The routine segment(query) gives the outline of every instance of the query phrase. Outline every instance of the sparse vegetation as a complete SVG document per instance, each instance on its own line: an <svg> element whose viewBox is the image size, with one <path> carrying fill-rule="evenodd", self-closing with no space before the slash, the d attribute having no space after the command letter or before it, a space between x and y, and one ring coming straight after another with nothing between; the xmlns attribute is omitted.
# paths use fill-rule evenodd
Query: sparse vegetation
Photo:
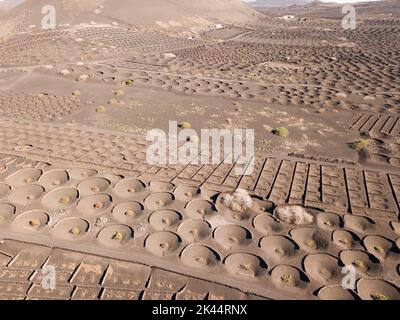
<svg viewBox="0 0 400 320"><path fill-rule="evenodd" d="M293 283L293 277L291 275L287 274L286 274L282 276L281 275L281 280L282 284L289 285Z"/></svg>
<svg viewBox="0 0 400 320"><path fill-rule="evenodd" d="M353 265L357 268L362 269L366 269L366 264L363 262L365 261L359 260L355 261L354 260Z"/></svg>
<svg viewBox="0 0 400 320"><path fill-rule="evenodd" d="M68 204L70 201L71 200L69 196L64 196L60 198L59 201L60 204Z"/></svg>
<svg viewBox="0 0 400 320"><path fill-rule="evenodd" d="M278 127L280 128L276 128L272 130L272 133L277 136L286 138L289 134L289 130L287 128L283 127Z"/></svg>
<svg viewBox="0 0 400 320"><path fill-rule="evenodd" d="M112 238L113 240L122 241L123 239L123 234L118 230L113 234Z"/></svg>
<svg viewBox="0 0 400 320"><path fill-rule="evenodd" d="M125 80L121 82L121 85L125 86L129 86L133 85L134 81L130 79L129 80Z"/></svg>
<svg viewBox="0 0 400 320"><path fill-rule="evenodd" d="M361 139L355 142L351 145L351 148L356 151L360 151L364 149L368 148L369 142L367 139Z"/></svg>
<svg viewBox="0 0 400 320"><path fill-rule="evenodd" d="M240 189L238 189L234 191L236 192L225 194L222 198L222 204L229 209L235 212L240 213L244 212L249 209L253 206L253 201L251 197L246 190Z"/></svg>
<svg viewBox="0 0 400 320"><path fill-rule="evenodd" d="M71 234L75 236L79 235L81 232L79 228L75 227L73 227L70 231Z"/></svg>
<svg viewBox="0 0 400 320"><path fill-rule="evenodd" d="M108 102L109 105L114 105L118 104L118 101L117 100L112 98L113 99L109 99Z"/></svg>
<svg viewBox="0 0 400 320"><path fill-rule="evenodd" d="M106 108L104 106L100 106L96 108L96 112L98 113L102 113L106 112Z"/></svg>
<svg viewBox="0 0 400 320"><path fill-rule="evenodd" d="M315 250L318 248L316 241L313 239L307 239L309 240L305 240L304 243L308 248Z"/></svg>
<svg viewBox="0 0 400 320"><path fill-rule="evenodd" d="M379 253L384 253L385 251L382 247L378 246L374 246L374 251L378 252Z"/></svg>
<svg viewBox="0 0 400 320"><path fill-rule="evenodd" d="M123 90L119 89L118 90L114 90L113 93L115 96L123 96L125 94Z"/></svg>
<svg viewBox="0 0 400 320"><path fill-rule="evenodd" d="M161 243L160 246L162 249L167 250L170 248L170 244L167 242L163 243Z"/></svg>
<svg viewBox="0 0 400 320"><path fill-rule="evenodd" d="M274 209L274 214L279 221L291 224L298 225L305 225L312 224L315 219L313 215L307 212L307 210L301 206L295 205L280 205Z"/></svg>
<svg viewBox="0 0 400 320"><path fill-rule="evenodd" d="M63 70L59 71L59 74L63 76L66 76L70 74L70 71L66 69L61 69Z"/></svg>
<svg viewBox="0 0 400 320"><path fill-rule="evenodd" d="M83 82L87 81L90 77L91 76L85 74L83 75L79 75L76 80L78 82Z"/></svg>
<svg viewBox="0 0 400 320"><path fill-rule="evenodd" d="M102 209L104 206L105 205L101 202L96 202L93 206L94 209Z"/></svg>
<svg viewBox="0 0 400 320"><path fill-rule="evenodd" d="M136 216L136 212L134 210L130 209L125 212L125 216L132 217Z"/></svg>
<svg viewBox="0 0 400 320"><path fill-rule="evenodd" d="M390 297L381 293L375 293L371 295L371 298L374 300L385 300L383 301L391 300Z"/></svg>
<svg viewBox="0 0 400 320"><path fill-rule="evenodd" d="M181 122L178 126L179 128L184 129L189 129L191 128L191 124L188 122Z"/></svg>
<svg viewBox="0 0 400 320"><path fill-rule="evenodd" d="M33 219L29 221L29 225L33 227L39 227L40 225L40 220L38 219Z"/></svg>

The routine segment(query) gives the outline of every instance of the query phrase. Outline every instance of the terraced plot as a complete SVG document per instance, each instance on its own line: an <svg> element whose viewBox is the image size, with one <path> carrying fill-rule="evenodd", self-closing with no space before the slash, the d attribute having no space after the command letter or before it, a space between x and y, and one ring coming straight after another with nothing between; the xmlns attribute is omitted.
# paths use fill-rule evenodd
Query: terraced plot
<svg viewBox="0 0 400 320"><path fill-rule="evenodd" d="M188 3L179 18L167 10L153 13L162 20L150 21L147 10L132 10L130 1L120 2L130 10L111 10L109 1L56 1L62 23L53 30L41 30L37 1L33 0L0 17L0 299L171 299L334 299L399 300L400 272L400 94L399 57L400 5L385 1L358 5L356 30L343 30L341 10L321 3L256 11L241 4L240 16L247 15L246 23L235 17L237 6L210 20L209 12L190 16ZM188 165L177 162L149 164L146 158L149 142L145 138L146 132L156 127L165 129L170 120L179 134L187 127L197 132L203 128L231 130L239 128L254 128L256 153L243 165L244 156L225 154L215 163L198 162L202 154L193 154ZM55 267L58 289L50 292L41 287L42 271L48 267ZM354 266L357 280L355 288L347 289L342 286L344 266ZM192 131L185 134L187 142L197 141ZM228 16L229 23L214 24Z"/></svg>
<svg viewBox="0 0 400 320"><path fill-rule="evenodd" d="M278 210L282 207L261 198L253 198L252 208L238 214L223 205L224 193L211 192L205 187L200 188L157 181L147 182L133 178L99 173L95 170L74 168L63 169L52 166L40 165L21 169L15 168L15 160L2 171L2 207L0 237L6 240L5 247L10 241L29 241L42 245L47 245L120 259L181 273L261 296L277 298L282 294L295 298L299 289L310 299L317 289L321 298L328 294L338 297L359 297L368 298L378 293L397 299L396 287L398 279L397 267L398 255L395 243L390 240L395 238L397 217L380 216L379 211L396 205L392 202L382 203L380 194L368 194L367 201L372 207L367 217L364 212L352 214L305 208L315 216L315 224L294 228L288 223L279 220ZM58 288L61 298L74 297L80 283L85 284L90 280L91 294L97 293L100 298L113 297L112 290L107 288L99 294L99 284L107 286L108 277L100 278L103 273L110 269L104 262L92 265L84 261L76 269L71 263L71 276L65 286ZM360 279L356 292L340 289L340 265L355 264ZM3 259L10 268L18 268L19 263L36 262L29 269L41 266L37 254L30 258L27 251L21 252L12 259L2 250ZM367 186L374 191L381 190L384 182L374 173L364 173ZM134 283L136 291L114 292L120 298L137 298L145 292L144 284ZM41 296L41 289L33 282L28 291L26 281L15 290L21 295L27 292L28 296ZM288 162L281 164L275 182L281 181L280 176L292 168ZM282 188L272 188L271 199L286 191ZM318 173L312 166L308 184L312 184ZM327 171L332 184L337 176L335 171ZM353 172L345 170L350 182L356 177ZM322 192L322 200L329 201L329 192ZM324 179L323 190L329 190L329 182ZM370 281L366 277L377 276L382 280ZM49 255L49 248L41 248L45 256ZM146 271L145 267L137 266L138 270ZM400 177L392 177L397 184ZM356 190L350 185L354 197ZM51 265L52 257L45 264ZM239 279L247 279L246 285ZM6 275L13 271L5 269ZM321 199L311 198L316 203Z"/></svg>

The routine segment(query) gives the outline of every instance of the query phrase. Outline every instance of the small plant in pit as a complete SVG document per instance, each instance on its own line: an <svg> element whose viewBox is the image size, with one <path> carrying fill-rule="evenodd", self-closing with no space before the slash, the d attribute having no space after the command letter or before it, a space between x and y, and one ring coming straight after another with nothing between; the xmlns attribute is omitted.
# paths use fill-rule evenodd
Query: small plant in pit
<svg viewBox="0 0 400 320"><path fill-rule="evenodd" d="M272 133L277 136L286 138L289 134L289 130L287 128L283 127L278 127L280 128L276 128L272 130Z"/></svg>
<svg viewBox="0 0 400 320"><path fill-rule="evenodd" d="M29 221L29 225L33 227L39 227L40 225L41 224L39 219L33 219Z"/></svg>
<svg viewBox="0 0 400 320"><path fill-rule="evenodd" d="M384 294L380 293L375 293L371 295L371 298L374 300L383 300L388 301L386 300L391 300L390 297Z"/></svg>
<svg viewBox="0 0 400 320"><path fill-rule="evenodd" d="M112 239L113 240L122 241L123 239L123 235L119 230L115 230L117 231L113 234Z"/></svg>
<svg viewBox="0 0 400 320"><path fill-rule="evenodd" d="M124 91L120 89L116 90L114 90L113 93L115 96L123 96L124 95Z"/></svg>
<svg viewBox="0 0 400 320"><path fill-rule="evenodd" d="M287 285L289 285L293 283L293 279L292 275L286 274L284 275L282 275L281 278L281 283Z"/></svg>
<svg viewBox="0 0 400 320"><path fill-rule="evenodd" d="M70 233L74 236L78 236L81 232L81 230L79 228L75 227L73 227L70 231Z"/></svg>
<svg viewBox="0 0 400 320"><path fill-rule="evenodd" d="M361 139L351 144L351 148L356 151L360 151L364 149L368 148L369 142L367 139Z"/></svg>
<svg viewBox="0 0 400 320"><path fill-rule="evenodd" d="M134 81L129 79L130 80L125 80L121 82L121 85L125 86L129 86L133 85Z"/></svg>
<svg viewBox="0 0 400 320"><path fill-rule="evenodd" d="M109 105L114 105L118 104L118 101L117 100L112 98L113 99L109 99L108 102Z"/></svg>
<svg viewBox="0 0 400 320"><path fill-rule="evenodd" d="M106 108L104 106L101 106L97 107L95 111L98 113L102 113L106 112Z"/></svg>
<svg viewBox="0 0 400 320"><path fill-rule="evenodd" d="M374 247L374 251L380 253L384 253L385 251L382 247L375 245Z"/></svg>
<svg viewBox="0 0 400 320"><path fill-rule="evenodd" d="M188 122L181 122L178 126L179 128L184 129L189 129L191 128L191 124Z"/></svg>

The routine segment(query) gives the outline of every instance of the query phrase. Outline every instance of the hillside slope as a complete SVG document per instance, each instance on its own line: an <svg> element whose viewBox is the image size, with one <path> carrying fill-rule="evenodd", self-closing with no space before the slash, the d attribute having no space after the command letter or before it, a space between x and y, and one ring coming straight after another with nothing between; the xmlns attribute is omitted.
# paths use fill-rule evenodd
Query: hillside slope
<svg viewBox="0 0 400 320"><path fill-rule="evenodd" d="M19 15L21 23L27 26L32 25L40 26L41 22L43 16L41 12L42 7L46 5L52 5L56 8L57 16L57 24L70 24L89 23L93 21L100 23L105 23L113 21L120 23L128 24L139 27L184 27L205 26L217 21L222 22L240 24L253 20L258 13L247 4L239 0L145 0L70 0L66 1L62 0L27 0L9 11L10 15L14 16Z"/></svg>

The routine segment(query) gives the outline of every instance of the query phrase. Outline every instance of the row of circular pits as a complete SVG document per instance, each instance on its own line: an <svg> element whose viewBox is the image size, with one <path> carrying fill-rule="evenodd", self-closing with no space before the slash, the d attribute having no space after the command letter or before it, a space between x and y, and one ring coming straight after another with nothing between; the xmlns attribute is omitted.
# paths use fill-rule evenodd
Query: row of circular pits
<svg viewBox="0 0 400 320"><path fill-rule="evenodd" d="M89 198L83 199L81 205L83 209L87 206L86 203L94 203L95 209L101 209L109 206L107 205L112 199L107 195L97 194L104 191L110 186L110 181L103 178L91 178L78 184L78 190L71 187L58 188L47 194L43 201L47 206L52 207L66 206L74 202L78 197L78 192L84 195L96 194L96 198ZM56 170L48 172L40 178L39 177L42 171L39 169L24 169L6 178L6 181L14 185L20 185L24 183L30 183L38 180L42 182L46 187L50 189L68 181L68 173L63 170ZM169 204L176 198L186 202L192 200L200 195L200 189L195 187L180 186L176 188L174 194L166 192L154 193L147 197L145 201L149 209L156 210ZM136 194L140 194L144 191L146 187L144 183L135 179L126 179L117 183L114 188L117 195L123 198L129 198ZM346 225L359 232L372 231L374 223L371 219L359 216L345 215ZM319 215L317 220L319 228L331 230L335 228L339 228L343 226L343 221L339 216L331 213L323 212L317 214ZM188 203L187 210L196 212L196 217L201 217L214 210L213 205L209 202L204 200ZM92 176L98 173L94 170L78 169L70 170L70 176L74 179L79 179ZM172 191L175 186L169 183L155 182L149 184L150 190L163 191ZM42 187L37 185L28 185L32 193L22 198L22 202L36 197L44 191ZM9 196L17 202L20 195L26 195L28 190L22 188ZM4 197L9 193L10 187L5 184L0 184L0 197ZM271 222L271 228L279 228L279 224L275 225L270 220L265 223L266 229ZM104 201L103 205L96 206L94 200L98 198ZM242 216L238 217L232 216L237 220L242 220L249 217ZM219 211L223 213L221 207ZM266 210L270 211L271 207Z"/></svg>
<svg viewBox="0 0 400 320"><path fill-rule="evenodd" d="M108 246L118 247L124 242L133 236L131 229L126 226L108 226L99 233L98 238L100 242ZM176 241L168 241L172 239L179 239L177 236L169 232L159 232L157 236L150 236L146 241L147 245L146 248L151 252L158 255L162 255L174 249L177 245ZM82 219L75 220L70 219L58 224L55 230L55 235L61 236L68 234L71 238L76 237L80 237L81 233L89 228L89 224ZM42 213L35 212L36 217L28 220L28 215L22 217L20 222L33 229L37 229L48 220L48 216ZM212 257L207 249L202 248L201 252L208 254L193 258L201 265L205 261L207 266L210 263L206 262ZM354 258L358 261L354 263L358 268L365 268L364 263L360 263L367 253L357 252L358 256ZM152 224L159 225L161 222L161 226L165 224L163 220L170 218L172 222L174 217L163 217L157 214ZM230 235L223 230L215 237L220 237L224 240L224 235ZM332 264L332 260L337 258L326 258L327 265ZM330 277L330 272L326 272L321 276L320 274L318 277ZM245 266L245 270L241 270L240 274L250 272ZM194 233L189 230L188 235L191 236L198 234L197 232ZM344 253L342 258L346 264L345 259L349 259ZM232 243L232 239L227 239L228 246ZM189 251L187 255L188 259L192 256ZM237 234L244 233L242 228ZM289 253L291 249L289 244L287 251ZM280 247L277 251L278 254L282 250ZM236 228L239 226L232 226L228 228ZM185 229L182 225L183 231ZM185 260L187 258L181 258ZM215 260L211 259L211 262Z"/></svg>
<svg viewBox="0 0 400 320"><path fill-rule="evenodd" d="M1 112L2 115L15 115L15 117L39 120L44 118L52 120L57 117L61 117L71 113L80 107L81 103L73 99L62 97L56 97L44 95L45 99L38 96L27 96L23 95L12 98L6 95L1 97L0 98L0 102L3 106ZM61 104L62 108L59 108Z"/></svg>
<svg viewBox="0 0 400 320"><path fill-rule="evenodd" d="M107 83L115 83L119 82L123 85L131 84L135 81L142 83L149 82L153 77L146 72L138 73L139 78L134 80L132 79L133 73L127 73L119 74L118 78L113 76L103 78L102 80ZM157 85L173 88L174 84L173 78L166 76L162 76L159 72L153 80L154 84L159 84ZM218 87L218 80L215 83L215 88L211 87L201 89L205 92L210 92L214 89L216 90L220 90L220 92L214 92L217 93L223 93L226 91ZM105 69L94 73L101 76L108 73L117 73L117 69ZM179 86L185 83L189 83L191 81L188 79L180 79L180 82L175 82L175 86ZM249 89L245 87L240 87L240 91L244 91ZM225 85L229 88L229 83ZM89 70L89 67L83 70ZM168 87L167 82L171 84ZM202 85L198 82L198 86ZM253 97L249 94L249 98ZM192 82L196 79L191 79ZM144 78L140 78L141 75ZM188 87L187 90L191 90Z"/></svg>
<svg viewBox="0 0 400 320"><path fill-rule="evenodd" d="M307 286L310 281L307 276L308 275L314 280L327 285L339 284L342 278L340 261L336 258L327 254L309 254L304 259L303 264L306 274L296 267L289 265L278 265L274 266L270 273L272 281L280 287L291 288L302 288ZM261 258L255 255L246 253L234 253L227 256L222 262L229 273L240 277L249 279L261 277L267 273L267 265ZM219 255L211 248L198 244L191 244L184 248L179 255L182 263L188 266L202 269L206 271L213 271L216 266L222 261ZM174 234L167 232L158 232L148 236L145 243L146 249L153 254L159 256L165 256L178 249L179 245L178 237ZM378 280L374 280L373 285L365 285L358 288L360 296L365 299L399 299L399 293L395 286L384 281ZM325 289L320 293L322 298L331 298L337 295L353 296L352 292L345 290L336 292Z"/></svg>
<svg viewBox="0 0 400 320"><path fill-rule="evenodd" d="M92 34L89 38L85 35L80 35L89 41L94 40L101 44L105 44L116 47L124 49L146 49L154 51L170 51L173 49L178 49L189 45L193 45L193 41L181 38L170 37L158 34L130 32L121 33L119 32L112 32L105 36L105 38L103 33L100 38L93 35Z"/></svg>
<svg viewBox="0 0 400 320"><path fill-rule="evenodd" d="M60 144L56 144L56 142L50 141L51 145L58 149L57 152L57 156L63 157L67 160L79 160L79 156L86 155L88 160L92 160L96 163L107 165L107 163L118 161L118 164L124 165L137 165L138 163L142 163L146 156L145 152L138 150L144 148L144 144L140 144L137 140L131 140L131 148L127 150L127 143L121 140L121 144L117 146L113 146L114 149L118 149L113 156L106 156L111 144L107 139L101 140L91 143L89 139L87 140L93 153L89 158L88 152L88 144L85 144L84 141L78 142L75 138L71 137L71 138L63 140ZM68 143L74 143L74 146L68 146Z"/></svg>
<svg viewBox="0 0 400 320"><path fill-rule="evenodd" d="M203 92L206 93L210 92L218 94L223 94L227 91L220 88L201 88L201 90L197 90L192 88L186 87L180 82L175 83L170 79L165 79L158 77L153 79L153 84L161 86L171 91L175 86L177 90L180 90L189 93ZM112 76L103 78L102 80L107 83L118 83L118 82L122 85L130 85L134 82L145 83L149 82L153 77L146 73L143 74L143 78L138 78L133 80L130 73L125 73L125 78L123 75L119 75L118 78ZM262 92L252 94L248 94L242 95L239 91L235 91L231 94L238 96L246 98L253 98ZM106 69L103 71L97 71L94 75L99 74L97 75L101 76L110 72L114 73L118 71L114 69ZM283 103L289 103L291 98L290 94L289 96L285 96L290 100L280 101ZM336 101L330 102L333 106L338 106L340 102ZM299 103L303 100L300 99L299 101L293 101L293 103ZM240 91L246 90L246 88L240 88ZM192 86L196 86L195 82ZM200 82L196 84L200 86ZM127 76L130 79L126 79Z"/></svg>
<svg viewBox="0 0 400 320"><path fill-rule="evenodd" d="M340 261L336 258L327 254L308 254L303 261L304 269L311 278L327 285L337 284L342 278ZM234 253L226 257L223 262L228 272L236 276L251 278L262 276L267 273L267 265L260 257L246 253ZM198 244L190 244L183 249L180 255L182 263L188 266L210 271L222 261L219 255L212 249L206 246ZM159 231L149 235L145 241L145 249L155 255L163 257L178 250L181 241L178 235L165 231ZM306 287L309 282L308 277L299 269L290 265L276 265L270 273L272 279L278 286L288 288L299 288ZM106 227L99 232L97 236L99 242L107 247L118 248L134 236L131 227L120 225L112 225ZM380 280L374 280L373 285L366 285L358 288L359 295L366 299L399 299L395 286ZM80 237L82 232L89 230L89 223L85 220L77 218L68 218L55 225L54 236L66 239L76 239ZM366 268L360 263L367 253L359 251L342 251L341 258L345 265L353 265L359 268ZM351 292L344 290L333 290L323 289L321 298L340 298L345 297L350 298ZM226 230L222 230L216 237L229 235ZM186 232L186 234L192 237L194 233ZM33 229L32 219L28 223ZM371 276L362 272L361 276ZM186 226L182 226L183 229L191 229ZM267 249L272 250L267 245Z"/></svg>
<svg viewBox="0 0 400 320"><path fill-rule="evenodd" d="M73 169L68 171L62 170L52 170L45 173L39 169L27 168L29 169L23 169L6 177L5 182L0 184L0 199L8 196L17 203L25 204L25 201L36 199L40 197L47 190L51 190L43 200L45 204L51 207L56 207L59 205L68 205L73 203L80 196L96 195L106 191L115 183L114 190L117 196L124 198L128 198L138 194L142 194L147 187L145 183L136 179L124 179L120 176L106 175L108 179L100 177L95 177L98 171L83 169ZM160 194L152 194L147 201L151 207L155 207L153 202L161 203L165 202L165 205L176 198L183 201L189 201L200 196L200 188L182 186L175 188L174 184L159 182L150 182L148 186L149 191L156 192ZM62 187L70 182L71 179L81 181L76 188L72 187ZM162 191L174 191L175 196L169 193ZM4 167L2 171L5 172L8 167Z"/></svg>
<svg viewBox="0 0 400 320"><path fill-rule="evenodd" d="M145 187L143 183L135 179L129 179L121 181L114 188L121 197L131 197L136 192L143 191ZM102 192L108 187L110 183L107 179L101 178L92 178L80 184L79 190L83 195ZM193 187L185 187L181 186L174 190L178 200L187 201L193 200L193 197L198 197L201 189ZM150 205L152 209L157 209L160 204L167 205L175 199L173 195L168 193L160 193L151 195L147 201ZM355 229L361 229L369 227L371 221L359 217L355 219L351 216L347 216L348 224L353 224ZM319 221L324 217L330 221L324 221L325 225L321 225L322 228L326 227L327 222L333 226L341 226L342 224L340 217L333 214L324 213L319 215ZM163 191L172 191L174 185L167 183L155 182L150 184L150 190ZM95 170L77 170L71 171L73 178L80 178L96 174ZM65 196L75 199L77 191L73 188L66 188L64 189L58 189L52 193L56 195L62 195L64 191L67 191ZM51 205L53 198L59 198L59 205L68 204L67 199L62 196L58 197L53 195L46 198L49 198L50 206L56 206L56 204ZM0 184L0 194L3 198L10 189L6 184ZM201 202L195 202L199 205L204 206L204 210L212 211L212 206L205 200ZM65 182L67 175L66 171L60 170L54 170L47 173L57 175L62 173ZM359 226L354 225L354 219L358 221ZM33 185L34 191L38 188L41 190L37 185ZM17 177L12 175L10 181ZM191 204L187 207L192 210ZM42 170L36 169L36 173ZM30 176L28 182L32 181ZM16 183L20 182L17 178ZM159 202L155 204L151 202ZM200 208L192 208L196 210ZM59 180L57 179L57 185Z"/></svg>
<svg viewBox="0 0 400 320"><path fill-rule="evenodd" d="M346 216L345 219L350 225L353 225L353 229L358 229L358 231L372 230L372 223L369 219L364 217L350 216ZM157 217L160 215L156 215L152 218L155 225L159 224L159 225L167 223L167 225L174 221L175 215L170 216L171 213L168 213L166 217ZM387 242L384 241L382 242L382 237L377 237L382 243L377 245L372 243L369 247L373 247L373 251L383 254L388 251L387 246ZM319 223L321 226L326 227L332 228L336 225L341 225L340 217L334 215L330 217L334 217L333 221L328 219L328 221ZM268 229L276 230L277 227L279 231L279 224L275 221L265 221L263 228ZM255 220L255 227L260 228L260 223L256 222L260 219L267 219L272 217L266 215L261 216ZM34 222L29 221L31 226L36 227L38 222L32 221ZM37 220L45 222L46 218L42 216L42 218L36 218ZM159 205L154 202L150 200L150 204L156 207ZM310 243L309 246L313 247L319 243L319 241L315 243ZM210 204L205 201L207 204L207 208L211 210ZM122 189L129 195L129 190ZM321 214L320 217L326 216L328 214ZM338 239L338 243L347 243L344 241L340 242ZM203 211L200 213L204 214L208 213ZM167 197L167 201L172 198ZM144 186L139 184L140 188ZM101 208L93 208L96 209L103 209ZM310 229L305 231L310 232ZM338 233L342 230L337 230ZM139 207L140 209L140 204L137 204ZM124 212L125 208L121 210ZM185 193L184 196L188 196ZM233 239L229 239L230 242ZM244 230L243 228L239 230Z"/></svg>
<svg viewBox="0 0 400 320"><path fill-rule="evenodd" d="M54 210L59 209L66 209L76 204L77 209L85 215L90 216L94 216L99 215L111 207L114 201L111 195L104 193L97 193L102 191L98 185L95 187L89 184L85 184L84 191L88 191L90 195L80 197L80 191L72 187L61 187L53 190L48 193L42 198L45 193L45 189L39 185L30 185L22 187L10 193L8 199L11 203L22 206L26 206L41 198L41 203L46 207ZM178 188L175 195L168 192L159 192L151 193L145 197L144 202L145 207L150 210L156 210L170 206L176 198L181 199L188 198L192 199L187 204L185 208L188 213L192 212L197 216L203 216L214 211L212 203L205 200L196 199L200 195L186 193L181 197L180 191L183 189ZM123 180L116 185L114 189L116 195L122 198L141 199L145 196L145 185L136 179L134 184L130 181ZM2 185L1 190L6 194L10 190L7 185ZM98 178L101 182L109 180ZM129 181L129 186L123 184ZM86 195L83 191L81 194Z"/></svg>
<svg viewBox="0 0 400 320"><path fill-rule="evenodd" d="M141 75L132 77L120 75L118 77L114 76L103 77L102 81L108 84L119 84L124 86L128 86L137 83L145 84L149 83L156 86L162 87L163 89L170 90L174 89L188 93L210 93L223 94L232 92L239 93L239 91L246 91L251 88L241 85L226 83L220 84L216 81L212 83L206 84L200 80L194 79L185 79L177 80L173 77L165 76L159 76L153 77L151 74ZM254 95L248 95L248 99L256 95L262 95L262 91L258 92L256 90Z"/></svg>
<svg viewBox="0 0 400 320"><path fill-rule="evenodd" d="M394 244L389 240L380 236L366 236L363 240L364 245L368 252L358 250L352 245L355 240L356 236L347 230L335 230L332 236L333 242L344 250L339 254L344 264L355 266L360 273L368 276L381 274L382 270L379 260L384 260L395 248ZM170 210L160 210L152 213L148 219L151 226L161 235L161 239L170 239L164 246L161 242L157 249L149 243L149 251L158 255L165 255L164 250L173 250L181 241L179 237L173 233L165 230L173 230L178 226L178 232L183 239L190 243L206 239L212 232L208 222L196 219L186 221L180 224L182 217L178 212ZM276 262L288 261L297 256L299 247L308 253L314 253L324 249L330 240L313 228L300 228L290 231L291 239L287 236L277 235L271 235L261 238L259 246L269 260ZM237 225L223 225L214 230L213 237L220 246L227 250L244 247L251 242L252 236L249 230ZM90 223L82 218L67 218L56 224L53 232L54 236L69 240L80 239L89 231ZM18 216L12 224L16 227L32 231L39 231L46 227L50 219L46 213L37 210L24 213ZM99 233L98 237L100 242L107 246L120 245L124 243L123 239L127 240L134 237L130 227L125 225L111 225ZM137 202L121 203L114 207L112 214L118 222L125 223L136 218L143 210L143 206ZM0 207L2 213L1 218L5 219L15 213L15 207L3 203ZM255 229L260 229L260 220L264 220L267 215L260 214L254 220ZM109 230L114 230L112 237ZM272 226L277 226L275 221Z"/></svg>
<svg viewBox="0 0 400 320"><path fill-rule="evenodd" d="M187 202L185 209L186 213L193 218L202 218L211 213L215 212L215 208L213 204L206 200L200 199L200 189L196 187L180 186L174 190L174 194L167 192L158 192L151 194L145 198L144 203L149 210L156 210L166 207L176 199ZM333 231L344 226L360 233L373 233L375 228L374 221L367 217L351 215L345 215L344 220L339 216L335 214L327 212L319 212L317 216L317 226L321 229L327 231ZM78 198L78 190L71 187L59 188L48 193L42 200L47 207L54 208L61 208L69 205L75 202ZM86 211L91 215L99 214L110 207L112 203L112 197L106 194L98 194L82 198L78 205L79 211ZM282 232L283 225L279 223L271 215L259 215L254 220L253 226L262 234L270 234ZM129 198L144 191L145 185L137 179L129 179L117 184L115 188L119 196L123 198ZM238 221L242 221L250 219L254 214L247 212L239 214L227 211L231 215L227 215L224 209L217 206L218 211L223 215L231 220ZM115 208L136 208L139 204L143 209L144 205L135 202L129 203L118 204ZM261 206L260 208L254 208L254 212L267 212L271 210L270 206L265 207ZM3 196L9 191L9 187L4 184L0 184L0 189ZM392 222L391 226L393 230L398 231L395 226L397 222ZM9 198L13 199L16 197L14 192ZM324 241L321 240L320 246L324 246ZM92 192L94 188L86 188ZM173 185L168 184L166 186L173 187ZM32 185L36 190L37 185ZM351 246L352 241L347 244ZM155 185L150 182L150 186ZM28 196L24 198L32 198ZM161 185L165 186L163 182Z"/></svg>

